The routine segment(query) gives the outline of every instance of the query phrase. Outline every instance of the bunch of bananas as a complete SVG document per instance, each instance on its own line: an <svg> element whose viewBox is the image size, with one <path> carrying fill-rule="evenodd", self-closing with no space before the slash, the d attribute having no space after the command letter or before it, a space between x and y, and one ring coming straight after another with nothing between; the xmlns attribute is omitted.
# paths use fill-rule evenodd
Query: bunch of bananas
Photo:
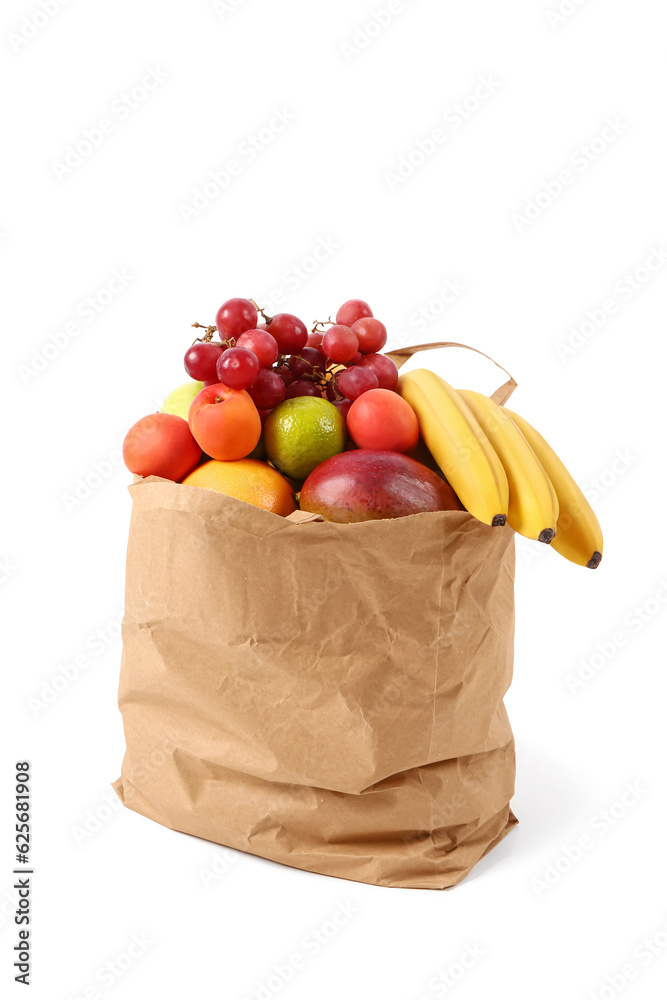
<svg viewBox="0 0 667 1000"><path fill-rule="evenodd" d="M541 435L519 415L477 392L455 389L433 372L419 368L401 376L398 385L399 392L417 414L423 440L465 508L479 520L489 525L508 524L517 532L529 538L548 543L562 555L577 564L596 569L601 560L603 544L599 523L588 502L562 462Z"/></svg>

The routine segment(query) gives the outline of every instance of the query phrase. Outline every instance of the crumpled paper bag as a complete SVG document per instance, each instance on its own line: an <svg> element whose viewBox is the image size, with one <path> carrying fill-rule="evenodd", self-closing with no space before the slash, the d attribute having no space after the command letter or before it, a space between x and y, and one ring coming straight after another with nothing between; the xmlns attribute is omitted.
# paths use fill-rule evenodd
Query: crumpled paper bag
<svg viewBox="0 0 667 1000"><path fill-rule="evenodd" d="M508 526L489 528L465 512L449 511L353 524L327 523L299 512L286 519L215 492L151 477L130 486L133 508L129 537L119 701L127 747L116 791L124 805L170 828L305 870L386 886L442 888L456 884L517 823L509 805L514 789L514 741L502 699L512 675L514 618L514 534Z"/></svg>

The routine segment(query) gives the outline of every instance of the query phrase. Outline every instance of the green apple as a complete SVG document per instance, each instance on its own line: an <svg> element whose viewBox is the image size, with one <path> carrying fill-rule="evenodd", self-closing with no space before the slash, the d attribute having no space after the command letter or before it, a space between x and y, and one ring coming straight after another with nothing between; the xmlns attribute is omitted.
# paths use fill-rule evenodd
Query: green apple
<svg viewBox="0 0 667 1000"><path fill-rule="evenodd" d="M187 421L189 412L190 406L195 397L203 388L203 382L191 380L177 388L170 393L162 405L160 412L178 415Z"/></svg>

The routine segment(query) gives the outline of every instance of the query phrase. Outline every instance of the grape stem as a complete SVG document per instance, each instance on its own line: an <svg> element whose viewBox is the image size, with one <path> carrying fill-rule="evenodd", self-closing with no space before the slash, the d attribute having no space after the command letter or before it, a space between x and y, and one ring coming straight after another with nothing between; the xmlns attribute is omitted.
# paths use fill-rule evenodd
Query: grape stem
<svg viewBox="0 0 667 1000"><path fill-rule="evenodd" d="M323 328L327 326L335 325L335 322L330 315L328 321L315 321L311 331L313 333L322 333L327 332Z"/></svg>
<svg viewBox="0 0 667 1000"><path fill-rule="evenodd" d="M250 300L264 320L269 326L272 321L273 317L268 315L263 308L259 306L257 302L253 299L251 297Z"/></svg>
<svg viewBox="0 0 667 1000"><path fill-rule="evenodd" d="M213 337L217 331L217 327L213 325L206 326L197 322L194 322L191 327L204 329L206 331L203 337L195 339L192 346L198 343L209 343L213 342ZM234 338L228 338L230 339L215 341L214 343L219 344L227 348L234 347L236 342Z"/></svg>
<svg viewBox="0 0 667 1000"><path fill-rule="evenodd" d="M192 324L192 328L199 328L205 330L204 336L196 339L193 343L203 342L210 343L214 335L217 331L217 327L213 325L204 325L197 322Z"/></svg>

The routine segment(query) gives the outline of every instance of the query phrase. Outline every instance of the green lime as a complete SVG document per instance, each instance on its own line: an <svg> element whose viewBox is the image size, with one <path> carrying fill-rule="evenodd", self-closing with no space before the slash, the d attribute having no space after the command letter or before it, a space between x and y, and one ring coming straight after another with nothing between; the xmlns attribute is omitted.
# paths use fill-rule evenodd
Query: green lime
<svg viewBox="0 0 667 1000"><path fill-rule="evenodd" d="M345 450L347 437L345 419L333 404L321 397L303 396L285 400L273 409L264 424L264 438L269 459L284 475L299 481L304 480L314 468L326 459Z"/></svg>

